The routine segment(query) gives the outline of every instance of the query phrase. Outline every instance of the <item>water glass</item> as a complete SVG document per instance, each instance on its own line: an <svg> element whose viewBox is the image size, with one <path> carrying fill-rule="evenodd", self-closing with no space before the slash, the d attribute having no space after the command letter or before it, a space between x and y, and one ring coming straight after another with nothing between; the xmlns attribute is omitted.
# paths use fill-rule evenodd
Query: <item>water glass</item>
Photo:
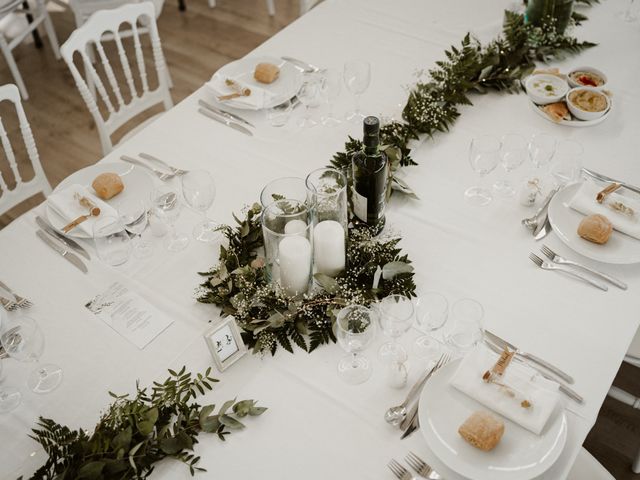
<svg viewBox="0 0 640 480"><path fill-rule="evenodd" d="M469 161L472 168L479 176L481 179L493 171L497 166L500 160L500 155L501 143L499 139L493 136L488 135L472 138L469 148ZM465 191L465 198L471 204L477 206L484 206L491 202L493 197L490 189L483 186L472 186Z"/></svg>
<svg viewBox="0 0 640 480"><path fill-rule="evenodd" d="M338 374L341 379L347 383L354 385L363 383L371 377L372 367L370 360L360 353L371 343L375 335L375 324L373 320L374 313L368 308L356 305L352 305L344 308L339 312L336 321L337 340L340 345L348 354L340 359L337 366Z"/></svg>
<svg viewBox="0 0 640 480"><path fill-rule="evenodd" d="M584 150L581 144L577 142L569 140L563 140L558 143L553 162L551 166L551 174L556 182L557 186L563 186L576 181L580 179L582 164L582 158Z"/></svg>
<svg viewBox="0 0 640 480"><path fill-rule="evenodd" d="M117 208L119 217L126 231L134 235L133 246L133 252L135 257L142 259L149 258L153 253L153 245L149 242L142 240L142 235L149 221L148 216L148 206L146 201L139 199L120 203Z"/></svg>
<svg viewBox="0 0 640 480"><path fill-rule="evenodd" d="M360 106L360 97L369 87L371 80L371 66L369 62L362 60L355 60L344 63L343 72L343 80L348 91L353 94L355 99L354 110L346 115L346 120L356 123L361 123L365 116L361 113Z"/></svg>
<svg viewBox="0 0 640 480"><path fill-rule="evenodd" d="M392 340L380 346L379 355L384 362L395 362L402 363L407 359L407 354L403 347L398 343L398 339L411 327L414 319L414 306L410 298L397 294L386 297L378 304L379 312L379 320L382 332Z"/></svg>
<svg viewBox="0 0 640 480"><path fill-rule="evenodd" d="M305 180L299 177L282 177L271 181L265 185L260 194L260 200L263 210L269 205L277 200L286 199L291 199L303 203L307 201L308 192L305 184Z"/></svg>
<svg viewBox="0 0 640 480"><path fill-rule="evenodd" d="M322 124L328 126L335 126L341 123L341 120L334 115L334 109L335 103L340 93L342 82L341 72L333 69L329 69L324 72L324 77L322 87L322 92L328 105L328 110L326 115L321 118Z"/></svg>
<svg viewBox="0 0 640 480"><path fill-rule="evenodd" d="M281 127L285 126L288 122L290 117L293 110L293 103L289 100L287 100L282 103L274 106L270 108L266 109L266 115L268 121L272 127Z"/></svg>
<svg viewBox="0 0 640 480"><path fill-rule="evenodd" d="M207 212L214 202L216 194L216 189L215 182L212 176L208 171L202 170L191 170L181 176L183 195L186 202L191 208L202 213L202 221L195 226L193 230L193 236L196 240L204 242L213 242L219 239L221 235L218 230L219 224L208 219Z"/></svg>
<svg viewBox="0 0 640 480"><path fill-rule="evenodd" d="M454 303L451 308L451 322L445 337L446 342L461 355L465 354L481 341L483 336L483 324L484 310L480 303L475 300L468 298L464 298Z"/></svg>
<svg viewBox="0 0 640 480"><path fill-rule="evenodd" d="M116 266L126 263L130 257L132 248L131 240L121 220L117 217L101 216L96 221L93 227L93 235L98 256L104 262L112 266Z"/></svg>
<svg viewBox="0 0 640 480"><path fill-rule="evenodd" d="M419 357L427 360L436 358L441 353L442 345L434 336L436 332L441 330L445 325L447 321L449 313L449 306L446 297L436 292L427 292L415 301L416 319L418 326L427 333L419 337L415 342L414 351Z"/></svg>
<svg viewBox="0 0 640 480"><path fill-rule="evenodd" d="M515 196L516 190L509 177L511 172L515 170L522 165L527 158L528 153L527 148L527 141L523 136L516 134L506 134L501 139L500 162L505 172L505 176L500 180L496 181L493 186L494 191L500 196L505 197Z"/></svg>
<svg viewBox="0 0 640 480"><path fill-rule="evenodd" d="M311 108L319 106L322 84L322 77L317 73L306 73L302 86L298 92L297 97L305 108L304 114L298 125L302 128L307 128L315 126L319 123L311 118Z"/></svg>
<svg viewBox="0 0 640 480"><path fill-rule="evenodd" d="M189 242L189 237L182 233L176 232L175 224L179 217L182 207L177 190L167 185L164 185L155 189L152 195L152 206L154 214L168 226L170 231L165 240L165 247L170 251L179 251L185 249Z"/></svg>

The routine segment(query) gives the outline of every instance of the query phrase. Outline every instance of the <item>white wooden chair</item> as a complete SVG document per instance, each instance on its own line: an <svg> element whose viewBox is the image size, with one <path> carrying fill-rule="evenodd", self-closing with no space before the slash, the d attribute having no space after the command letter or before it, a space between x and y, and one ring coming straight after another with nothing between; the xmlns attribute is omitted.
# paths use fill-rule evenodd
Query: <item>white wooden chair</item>
<svg viewBox="0 0 640 480"><path fill-rule="evenodd" d="M269 16L274 16L276 12L275 7L274 0L265 0ZM209 7L214 9L217 5L217 0L208 0ZM305 0L300 0L303 1Z"/></svg>
<svg viewBox="0 0 640 480"><path fill-rule="evenodd" d="M581 449L574 464L567 477L567 480L616 480L586 449L582 448Z"/></svg>
<svg viewBox="0 0 640 480"><path fill-rule="evenodd" d="M77 29L78 28L83 25L93 13L102 10L108 10L117 8L130 3L139 3L144 0L69 0L69 6L74 14ZM162 11L164 3L164 0L151 0L155 8L155 18L158 19Z"/></svg>
<svg viewBox="0 0 640 480"><path fill-rule="evenodd" d="M96 124L104 154L109 153L114 147L110 136L125 123L146 110L160 103L164 105L165 110L170 109L173 105L168 85L168 74L155 19L154 5L150 1L141 3L131 3L112 10L102 10L93 14L86 23L72 33L61 49L62 56L69 67L76 84L92 115ZM114 41L118 54L118 62L122 68L131 100L126 104L110 60L106 54L102 44L105 34ZM142 29L138 22L148 31L158 84L154 90L150 90L144 56L141 44ZM142 91L137 92L132 71L122 40L126 36L132 36L135 53L136 66ZM92 63L90 51L92 47L96 49L100 61L107 81L103 80ZM124 140L157 118L158 114L144 122L128 133ZM84 69L84 77L74 62L76 54L81 59ZM125 34L119 33L119 27L124 23L131 28ZM104 105L105 116L99 111L98 100ZM97 92L94 96L92 92L94 85Z"/></svg>
<svg viewBox="0 0 640 480"><path fill-rule="evenodd" d="M8 41L0 27L0 49L5 59L24 100L28 100L28 93L25 85L16 63L13 57L12 50L18 45L41 24L43 24L56 59L60 59L60 52L57 37L45 5L45 0L35 0L35 10L27 12L20 8L24 0L9 0L9 2L0 6L0 24L2 24L2 20L9 20L9 16L13 14L23 14L30 13L33 17L31 23L25 23L25 28L11 39Z"/></svg>
<svg viewBox="0 0 640 480"><path fill-rule="evenodd" d="M51 193L51 187L42 168L31 129L20 100L20 94L16 85L12 84L0 86L0 102L7 100L14 104L19 122L23 141L25 145L26 151L34 172L34 177L30 180L25 182L20 174L12 145L1 118L0 119L0 139L5 158L8 162L16 183L14 189L9 189L4 177L0 171L0 216L19 203L36 194L41 192L46 196Z"/></svg>

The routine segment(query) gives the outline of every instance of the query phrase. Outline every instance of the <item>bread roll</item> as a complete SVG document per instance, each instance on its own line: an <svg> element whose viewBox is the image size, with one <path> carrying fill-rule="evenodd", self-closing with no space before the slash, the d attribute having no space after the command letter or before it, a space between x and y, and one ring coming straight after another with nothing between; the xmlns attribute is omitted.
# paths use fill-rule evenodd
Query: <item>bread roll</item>
<svg viewBox="0 0 640 480"><path fill-rule="evenodd" d="M92 186L98 197L104 200L108 200L123 191L124 185L119 175L112 173L102 173L95 178L92 184Z"/></svg>
<svg viewBox="0 0 640 480"><path fill-rule="evenodd" d="M469 443L475 447L485 451L490 451L498 444L502 437L504 432L504 423L499 419L487 412L483 411L476 411L469 417L465 421L458 429L458 433Z"/></svg>
<svg viewBox="0 0 640 480"><path fill-rule="evenodd" d="M279 67L273 64L269 63L260 63L256 65L254 73L254 77L258 82L268 84L272 83L278 78L280 71Z"/></svg>
<svg viewBox="0 0 640 480"><path fill-rule="evenodd" d="M578 232L579 236L589 241L599 244L604 244L608 241L613 230L613 226L605 215L595 214L586 217L579 223Z"/></svg>

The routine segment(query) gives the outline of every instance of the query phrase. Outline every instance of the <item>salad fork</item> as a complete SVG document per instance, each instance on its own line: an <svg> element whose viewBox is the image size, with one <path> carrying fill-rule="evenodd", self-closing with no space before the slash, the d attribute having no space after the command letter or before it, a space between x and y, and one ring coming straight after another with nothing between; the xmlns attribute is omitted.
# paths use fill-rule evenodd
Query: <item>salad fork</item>
<svg viewBox="0 0 640 480"><path fill-rule="evenodd" d="M609 291L607 286L588 277L588 276L581 273L562 266L551 263L546 262L535 254L530 253L529 258L539 267L546 270L557 270L582 280L604 291Z"/></svg>
<svg viewBox="0 0 640 480"><path fill-rule="evenodd" d="M399 480L412 480L413 478L410 472L402 465L394 459L391 459L387 466L392 472Z"/></svg>
<svg viewBox="0 0 640 480"><path fill-rule="evenodd" d="M17 302L7 299L3 297L0 297L0 304L8 311L14 311L18 309L19 307L17 303Z"/></svg>
<svg viewBox="0 0 640 480"><path fill-rule="evenodd" d="M611 276L574 261L565 258L555 253L552 249L545 245L544 244L541 248L542 253L546 256L553 262L557 264L572 265L583 269L603 279L624 290L627 290L627 284Z"/></svg>
<svg viewBox="0 0 640 480"><path fill-rule="evenodd" d="M405 458L405 460L414 471L419 475L424 478L432 478L431 474L434 473L432 468L423 460L414 453L410 452Z"/></svg>

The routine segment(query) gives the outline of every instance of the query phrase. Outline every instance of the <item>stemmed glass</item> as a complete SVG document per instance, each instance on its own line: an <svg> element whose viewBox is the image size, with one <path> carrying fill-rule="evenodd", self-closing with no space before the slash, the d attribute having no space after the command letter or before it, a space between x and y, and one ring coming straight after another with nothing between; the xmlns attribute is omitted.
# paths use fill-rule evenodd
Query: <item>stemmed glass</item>
<svg viewBox="0 0 640 480"><path fill-rule="evenodd" d="M123 264L130 258L131 252L131 240L120 218L105 216L97 219L93 227L93 233L97 253L100 259L109 265L116 266Z"/></svg>
<svg viewBox="0 0 640 480"><path fill-rule="evenodd" d="M305 79L297 95L298 98L305 107L304 115L299 122L299 127L304 128L316 126L319 123L311 118L311 112L310 108L317 106L321 91L322 84L321 77L316 73L310 73L305 75Z"/></svg>
<svg viewBox="0 0 640 480"><path fill-rule="evenodd" d="M500 140L495 137L488 135L473 138L469 147L469 161L472 168L480 177L481 179L493 171L497 166L500 159L499 155L501 146ZM481 186L472 186L465 191L465 197L470 204L478 206L484 206L491 202L492 198L491 189Z"/></svg>
<svg viewBox="0 0 640 480"><path fill-rule="evenodd" d="M11 411L15 409L21 403L22 395L15 387L7 386L0 384L0 413L6 413ZM3 382L2 375L3 365L2 360L0 360L0 383Z"/></svg>
<svg viewBox="0 0 640 480"><path fill-rule="evenodd" d="M447 343L457 351L461 356L470 350L482 340L483 334L483 324L484 310L480 303L475 300L468 298L464 298L454 303L451 308L451 324L445 337Z"/></svg>
<svg viewBox="0 0 640 480"><path fill-rule="evenodd" d="M216 229L220 226L215 222L208 219L207 212L214 202L216 194L216 189L215 182L212 176L208 171L202 170L192 170L181 176L183 195L185 200L188 205L194 209L202 213L203 217L202 221L195 226L193 230L193 235L195 239L203 242L212 242L219 238L220 234Z"/></svg>
<svg viewBox="0 0 640 480"><path fill-rule="evenodd" d="M582 166L582 155L584 151L580 143L570 140L563 140L558 143L551 168L551 174L559 187L575 181L579 179Z"/></svg>
<svg viewBox="0 0 640 480"><path fill-rule="evenodd" d="M532 162L537 169L540 169L550 163L556 150L557 142L553 136L546 134L533 134L528 145L528 150L529 156Z"/></svg>
<svg viewBox="0 0 640 480"><path fill-rule="evenodd" d="M189 242L189 237L176 231L175 224L179 217L182 206L180 200L177 190L167 185L164 185L155 189L152 195L152 207L156 216L169 226L170 231L165 240L165 246L170 251L179 251L185 249Z"/></svg>
<svg viewBox="0 0 640 480"><path fill-rule="evenodd" d="M38 362L44 350L44 336L36 321L32 318L27 316L19 316L6 323L3 327L0 340L9 356L23 362ZM27 380L27 384L34 393L47 393L52 391L60 385L63 375L62 369L54 364L39 364L36 369L32 371Z"/></svg>
<svg viewBox="0 0 640 480"><path fill-rule="evenodd" d="M322 85L322 89L328 105L328 110L327 115L321 118L322 124L326 126L334 126L340 124L341 120L334 115L334 109L335 101L338 97L341 89L342 79L339 71L331 69L324 72L324 80Z"/></svg>
<svg viewBox="0 0 640 480"><path fill-rule="evenodd" d="M370 84L371 80L371 67L369 62L362 60L356 60L344 63L343 76L344 82L347 90L353 94L355 99L354 110L347 115L346 119L355 123L359 123L364 119L364 115L360 112L360 96L366 91Z"/></svg>
<svg viewBox="0 0 640 480"><path fill-rule="evenodd" d="M148 205L146 201L141 199L124 202L118 205L118 215L126 231L134 235L133 248L134 256L141 259L149 258L153 253L153 245L149 242L142 240L142 235L148 223Z"/></svg>
<svg viewBox="0 0 640 480"><path fill-rule="evenodd" d="M373 319L373 313L367 307L352 305L344 308L339 312L336 321L338 342L348 354L339 361L337 368L339 377L347 383L352 384L360 384L369 379L372 373L371 361L364 355L360 354L371 342L375 335L375 325Z"/></svg>
<svg viewBox="0 0 640 480"><path fill-rule="evenodd" d="M515 134L506 134L501 139L500 162L505 171L505 177L501 180L496 181L493 186L495 192L499 195L505 197L510 197L515 195L516 190L509 178L509 174L523 164L527 157L527 144L526 140L523 136Z"/></svg>
<svg viewBox="0 0 640 480"><path fill-rule="evenodd" d="M440 352L442 345L434 336L435 332L442 329L447 321L449 310L448 300L442 295L436 292L428 292L418 298L415 303L416 315L416 320L419 326L424 330L426 330L426 334L416 339L414 350L420 358L427 359L436 358Z"/></svg>
<svg viewBox="0 0 640 480"><path fill-rule="evenodd" d="M381 327L385 335L392 340L380 346L379 355L384 361L402 363L407 358L407 354L403 347L398 343L398 339L411 327L414 317L414 306L411 300L407 297L396 294L384 298L379 304L379 319Z"/></svg>

